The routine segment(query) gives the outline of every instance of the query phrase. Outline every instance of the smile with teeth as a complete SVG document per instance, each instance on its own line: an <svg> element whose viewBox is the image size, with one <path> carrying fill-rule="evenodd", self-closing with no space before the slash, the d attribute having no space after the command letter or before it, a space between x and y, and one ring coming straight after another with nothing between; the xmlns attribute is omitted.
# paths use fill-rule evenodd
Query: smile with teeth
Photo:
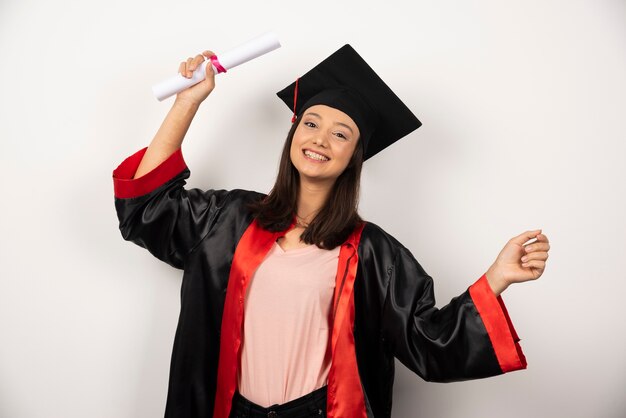
<svg viewBox="0 0 626 418"><path fill-rule="evenodd" d="M330 159L324 156L309 150L304 150L304 154L308 157L314 159L318 161L327 161Z"/></svg>

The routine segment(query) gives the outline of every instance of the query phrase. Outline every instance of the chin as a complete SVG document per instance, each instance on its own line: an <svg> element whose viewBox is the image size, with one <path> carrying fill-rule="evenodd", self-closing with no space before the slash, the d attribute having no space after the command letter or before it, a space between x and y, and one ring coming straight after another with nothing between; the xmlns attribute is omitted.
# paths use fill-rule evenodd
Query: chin
<svg viewBox="0 0 626 418"><path fill-rule="evenodd" d="M302 170L296 166L298 172L301 180L306 180L312 182L334 182L336 179L336 177L330 177L327 175L322 174L316 170L310 170L306 169Z"/></svg>

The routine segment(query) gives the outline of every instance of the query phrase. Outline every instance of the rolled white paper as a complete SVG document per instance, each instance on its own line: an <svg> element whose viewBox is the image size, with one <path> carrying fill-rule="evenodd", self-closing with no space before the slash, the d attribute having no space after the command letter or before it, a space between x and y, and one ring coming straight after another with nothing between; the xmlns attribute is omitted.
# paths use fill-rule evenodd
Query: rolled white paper
<svg viewBox="0 0 626 418"><path fill-rule="evenodd" d="M269 32L240 45L233 49L225 53L218 56L219 64L227 70L228 70L280 47L281 46L277 37L274 33ZM153 86L152 89L154 95L160 101L164 100L177 93L202 81L206 78L206 65L211 62L206 59L193 73L191 78L186 78L179 73ZM218 74L217 69L212 64L214 73Z"/></svg>

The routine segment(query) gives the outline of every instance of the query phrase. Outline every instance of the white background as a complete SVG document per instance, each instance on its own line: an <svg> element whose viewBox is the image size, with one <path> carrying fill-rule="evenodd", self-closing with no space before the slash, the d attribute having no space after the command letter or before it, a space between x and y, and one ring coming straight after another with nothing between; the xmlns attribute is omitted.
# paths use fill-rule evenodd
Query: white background
<svg viewBox="0 0 626 418"><path fill-rule="evenodd" d="M404 243L435 279L439 307L464 290L486 270L508 239L528 229L542 228L553 244L547 270L539 281L510 287L503 295L529 363L527 370L478 381L446 384L426 383L397 363L393 417L623 417L626 413L626 343L624 319L626 239L626 134L626 4L620 0L468 1L258 1L240 2L158 1L59 2L3 0L0 5L0 160L2 200L0 207L0 416L8 418L72 417L154 417L163 416L172 343L178 316L181 272L159 262L144 250L121 239L114 210L111 172L124 158L150 142L172 103L152 98L151 85L177 72L179 62L208 48L219 53L271 29L277 33L284 47L218 77L216 89L201 108L182 148L192 172L190 187L244 188L268 192L275 177L280 150L290 124L291 112L274 94L345 43L350 43L419 117L424 126L364 164L360 212Z"/></svg>

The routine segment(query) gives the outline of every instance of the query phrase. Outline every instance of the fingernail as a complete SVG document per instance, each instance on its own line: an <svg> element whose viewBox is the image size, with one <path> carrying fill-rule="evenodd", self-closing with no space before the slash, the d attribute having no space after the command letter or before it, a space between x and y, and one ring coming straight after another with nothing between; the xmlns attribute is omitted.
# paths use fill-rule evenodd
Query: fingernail
<svg viewBox="0 0 626 418"><path fill-rule="evenodd" d="M528 258L525 256L521 258L521 261L525 263L527 260L528 262Z"/></svg>
<svg viewBox="0 0 626 418"><path fill-rule="evenodd" d="M532 247L530 246L526 246L528 247L525 247L526 252L530 252L532 249Z"/></svg>

